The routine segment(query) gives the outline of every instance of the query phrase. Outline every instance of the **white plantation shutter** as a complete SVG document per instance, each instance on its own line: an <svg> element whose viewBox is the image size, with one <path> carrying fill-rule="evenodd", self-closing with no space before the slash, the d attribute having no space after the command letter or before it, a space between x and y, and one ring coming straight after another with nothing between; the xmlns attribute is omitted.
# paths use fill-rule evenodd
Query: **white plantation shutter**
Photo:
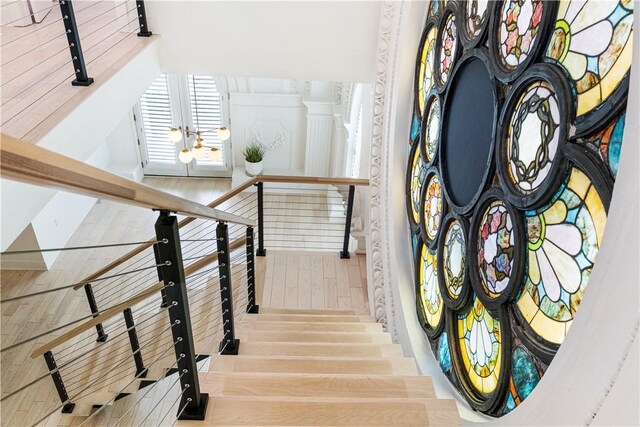
<svg viewBox="0 0 640 427"><path fill-rule="evenodd" d="M169 129L173 126L171 105L167 80L167 75L161 74L153 83L140 99L140 109L147 153L147 160L150 165L167 166L176 165L178 161L176 154L176 147L169 141L167 136Z"/></svg>
<svg viewBox="0 0 640 427"><path fill-rule="evenodd" d="M223 166L225 162L226 155L223 142L218 137L216 130L223 126L222 113L222 96L219 92L217 87L215 78L211 76L187 75L188 82L190 105L191 120L195 129L204 130L212 130L201 135L208 147L215 147L221 149L223 154L223 160L220 162L212 162L207 158L203 160L198 160L198 165Z"/></svg>

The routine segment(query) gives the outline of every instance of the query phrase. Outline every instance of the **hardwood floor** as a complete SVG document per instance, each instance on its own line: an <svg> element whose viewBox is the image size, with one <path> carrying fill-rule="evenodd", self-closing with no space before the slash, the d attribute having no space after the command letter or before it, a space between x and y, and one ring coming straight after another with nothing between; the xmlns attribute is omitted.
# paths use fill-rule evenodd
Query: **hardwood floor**
<svg viewBox="0 0 640 427"><path fill-rule="evenodd" d="M365 257L352 255L352 259L340 260L337 249L330 252L282 252L268 247L267 257L256 257L258 302L263 310L274 310L271 323L276 322L277 308L286 307L303 309L320 308L356 309L362 312L368 308ZM66 327L1 354L1 388L3 397L34 381L38 391L34 403L33 388L28 388L2 401L1 424L10 426L31 425L60 403L43 358L32 359L29 355L35 348L66 331ZM104 325L111 337L106 345L95 342L96 333L93 329L83 334L72 344L53 352L59 365L67 365L60 370L71 395L82 394L82 389L108 372L131 379L134 368L122 319ZM83 291L65 290L1 304L1 347L5 349L13 344L91 314ZM127 252L131 247L62 252L49 272L1 271L0 290L3 299L70 285ZM102 243L146 240L152 236L157 213L108 201L101 201L94 206L67 246L78 246ZM111 425L120 419L121 425L159 425L162 415L178 411L175 398L180 394L174 376L161 381L155 386L109 405L85 425ZM196 351L208 354L215 352L219 341L219 294L214 283L210 291L190 290L189 298L192 303L192 320L197 338ZM144 182L156 188L203 203L210 202L230 189L230 181L221 179L147 177ZM157 302L135 309L136 323L147 322L137 328L145 347L142 358L146 361L154 361L171 341L167 331L157 325L169 325L165 313L160 313ZM113 384L102 384L99 394L79 399L77 408L71 416L56 411L44 424L49 425L80 425L91 411L91 403L104 403L126 384L121 380ZM337 330L331 333L343 340L366 343L380 342L363 332L350 331L351 326L336 323ZM235 306L239 333L248 339L261 325L245 329L244 299ZM70 361L83 352L92 352L83 362L83 371L79 373ZM155 368L168 368L175 358L170 351ZM247 192L226 205L243 204L256 193ZM100 286L96 284L97 299L100 307L111 306L101 293ZM118 290L121 299L142 288ZM243 280L236 283L235 295L245 299L242 293ZM208 369L218 361L214 358L203 363L203 368ZM287 333L301 340L309 338L296 333ZM281 339L269 332L256 340L266 337ZM289 205L283 204L278 208L285 211ZM153 375L160 375L163 370L156 369ZM155 270L149 270L151 279L155 274ZM204 289L204 281L196 286ZM238 268L247 268L243 263Z"/></svg>
<svg viewBox="0 0 640 427"><path fill-rule="evenodd" d="M78 1L75 8L77 22L88 74L96 80L90 87L71 86L71 81L75 78L59 6L52 7L46 18L40 23L24 27L15 27L8 25L0 26L0 43L1 105L0 110L2 130L4 134L35 143L71 111L119 70L133 57L155 40L155 36L148 38L136 36L137 21L134 1Z"/></svg>

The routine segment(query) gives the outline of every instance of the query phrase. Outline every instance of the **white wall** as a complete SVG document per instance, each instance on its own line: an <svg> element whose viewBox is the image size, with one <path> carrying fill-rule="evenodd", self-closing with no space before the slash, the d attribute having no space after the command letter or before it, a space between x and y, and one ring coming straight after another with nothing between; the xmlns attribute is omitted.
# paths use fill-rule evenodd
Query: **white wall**
<svg viewBox="0 0 640 427"><path fill-rule="evenodd" d="M163 70L170 73L190 73L212 75L306 79L333 81L373 82L375 75L375 52L380 3L371 1L259 1L155 1L146 3L150 30L163 36L162 53Z"/></svg>
<svg viewBox="0 0 640 427"><path fill-rule="evenodd" d="M395 45L396 63L386 76L392 79L392 104L389 108L389 129L387 138L390 160L388 177L389 197L385 204L391 220L388 225L390 270L395 307L388 307L388 313L395 312L398 338L407 355L414 355L422 373L433 376L438 396L456 396L466 425L481 421L500 426L563 425L639 425L638 402L638 379L640 375L638 363L638 342L640 285L638 276L639 240L638 219L640 215L638 201L640 180L637 164L640 154L638 143L640 139L639 72L640 42L635 31L633 70L621 160L608 218L607 228L589 284L571 330L542 379L528 398L515 410L500 419L489 419L471 411L441 372L416 318L411 251L405 208L405 171L407 162L413 74L416 49L424 22L426 4L422 3L405 3L397 9L403 14L397 30L400 36ZM635 21L639 22L639 10L635 8Z"/></svg>

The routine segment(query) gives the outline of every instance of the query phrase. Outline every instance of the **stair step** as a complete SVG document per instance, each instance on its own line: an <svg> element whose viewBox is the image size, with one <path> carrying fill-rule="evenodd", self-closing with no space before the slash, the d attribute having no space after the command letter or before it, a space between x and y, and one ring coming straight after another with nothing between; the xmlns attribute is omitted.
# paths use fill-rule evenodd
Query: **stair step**
<svg viewBox="0 0 640 427"><path fill-rule="evenodd" d="M358 357L372 357L376 358L397 357L403 357L402 348L396 344L353 344L331 343L291 343L245 342L240 344L240 355L286 356L320 356L343 357L349 358Z"/></svg>
<svg viewBox="0 0 640 427"><path fill-rule="evenodd" d="M380 332L361 333L357 332L298 332L292 331L288 332L266 331L255 332L247 330L245 331L238 331L237 337L246 342L293 342L340 343L366 343L389 344L393 341L388 333Z"/></svg>
<svg viewBox="0 0 640 427"><path fill-rule="evenodd" d="M217 395L230 396L257 396L274 397L278 396L295 397L337 397L360 398L436 398L435 392L431 378L423 376L392 376L321 374L290 374L252 373L209 373L201 378L201 387L209 393Z"/></svg>
<svg viewBox="0 0 640 427"><path fill-rule="evenodd" d="M410 358L390 358L382 359L368 358L338 359L327 357L292 357L279 356L275 357L265 356L239 356L221 356L213 366L209 368L209 372L258 372L281 373L302 373L351 374L398 375L418 375L414 360Z"/></svg>
<svg viewBox="0 0 640 427"><path fill-rule="evenodd" d="M313 331L318 332L382 332L382 325L375 323L341 323L300 322L267 321L251 322L246 320L236 325L239 330L268 331L288 331L309 332Z"/></svg>
<svg viewBox="0 0 640 427"><path fill-rule="evenodd" d="M318 315L320 314L313 315L291 314L258 314L256 315L249 315L246 320L252 320L260 322L265 321L308 322L325 322L348 323L376 323L369 315Z"/></svg>
<svg viewBox="0 0 640 427"><path fill-rule="evenodd" d="M320 309L299 309L279 308L275 308L260 306L260 314L289 314L312 315L370 315L366 310L354 310Z"/></svg>
<svg viewBox="0 0 640 427"><path fill-rule="evenodd" d="M382 401L374 399L342 400L290 400L212 396L210 398L205 422L199 424L213 425L288 426L392 426L443 425L452 426L459 425L459 418L455 404L452 400L430 399L400 399L393 401ZM177 422L178 426L195 425L187 422Z"/></svg>

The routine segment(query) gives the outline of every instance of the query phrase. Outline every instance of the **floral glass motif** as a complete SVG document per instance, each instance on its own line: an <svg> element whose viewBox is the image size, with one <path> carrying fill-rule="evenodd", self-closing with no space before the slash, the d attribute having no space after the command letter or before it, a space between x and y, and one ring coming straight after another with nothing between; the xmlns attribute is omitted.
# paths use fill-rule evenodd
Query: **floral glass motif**
<svg viewBox="0 0 640 427"><path fill-rule="evenodd" d="M418 224L420 220L420 200L422 187L426 173L426 169L423 161L420 157L418 148L414 153L412 164L411 187L411 205L414 222Z"/></svg>
<svg viewBox="0 0 640 427"><path fill-rule="evenodd" d="M438 140L440 127L440 103L438 98L435 96L430 104L426 124L426 130L425 135L426 139L425 143L426 151L426 155L430 163L433 160L437 151Z"/></svg>
<svg viewBox="0 0 640 427"><path fill-rule="evenodd" d="M472 386L479 392L485 395L492 393L496 389L502 367L501 359L502 347L500 322L489 313L477 297L474 297L473 305L468 312L457 316L457 335L460 346L462 363Z"/></svg>
<svg viewBox="0 0 640 427"><path fill-rule="evenodd" d="M601 157L608 167L613 177L617 175L621 148L625 123L625 113L623 113L609 124L605 129L590 136L584 140L589 143L594 145L598 150Z"/></svg>
<svg viewBox="0 0 640 427"><path fill-rule="evenodd" d="M499 28L499 40L500 44L499 51L504 66L510 70L515 70L528 56L538 34L544 5L543 0L509 0L504 2L501 12L501 20Z"/></svg>
<svg viewBox="0 0 640 427"><path fill-rule="evenodd" d="M424 111L425 103L429 93L433 88L435 84L434 78L435 72L435 59L437 32L436 26L434 24L427 34L423 47L421 55L421 63L419 68L418 81L418 102L421 115Z"/></svg>
<svg viewBox="0 0 640 427"><path fill-rule="evenodd" d="M478 232L477 249L477 263L480 280L485 291L490 297L498 297L507 286L512 272L515 254L513 225L511 216L502 201L496 200L487 207L482 218Z"/></svg>
<svg viewBox="0 0 640 427"><path fill-rule="evenodd" d="M436 255L432 253L428 250L426 245L422 245L420 260L420 298L425 319L430 327L435 328L440 324L443 312L443 301L438 284L437 275L438 264Z"/></svg>
<svg viewBox="0 0 640 427"><path fill-rule="evenodd" d="M512 182L521 193L526 194L532 193L538 188L548 175L556 155L559 143L559 134L558 129L560 118L557 98L553 89L547 82L537 81L529 86L523 93L515 107L510 120L506 143L506 153L508 164L509 176Z"/></svg>
<svg viewBox="0 0 640 427"><path fill-rule="evenodd" d="M572 1L564 0L560 2L554 31L549 42L546 55L557 61L567 70L575 84L577 95L577 104L576 115L579 117L597 108L616 90L631 67L632 51L633 0L611 1L592 0L584 1Z"/></svg>
<svg viewBox="0 0 640 427"><path fill-rule="evenodd" d="M462 291L462 287L465 277L466 255L466 246L464 232L458 220L452 220L445 236L445 241L442 254L444 274L444 281L446 286L447 292L451 298L455 299L459 297Z"/></svg>
<svg viewBox="0 0 640 427"><path fill-rule="evenodd" d="M478 36L487 17L487 11L489 0L468 0L466 4L467 21L466 22L468 33L474 36Z"/></svg>
<svg viewBox="0 0 640 427"><path fill-rule="evenodd" d="M430 240L434 240L437 236L442 216L443 208L443 196L440 182L437 175L433 174L428 181L427 186L424 203L424 210L425 228L427 236Z"/></svg>
<svg viewBox="0 0 640 427"><path fill-rule="evenodd" d="M528 273L525 278L524 289L517 303L520 312L530 326L539 336L552 343L562 343L577 310L590 277L603 234L607 217L604 205L592 182L579 168L572 167L566 180L549 204L539 210L526 212Z"/></svg>
<svg viewBox="0 0 640 427"><path fill-rule="evenodd" d="M446 83L453 68L458 43L457 42L458 33L455 20L455 16L452 12L448 16L443 28L443 32L441 35L442 40L441 43L439 69L441 83Z"/></svg>

